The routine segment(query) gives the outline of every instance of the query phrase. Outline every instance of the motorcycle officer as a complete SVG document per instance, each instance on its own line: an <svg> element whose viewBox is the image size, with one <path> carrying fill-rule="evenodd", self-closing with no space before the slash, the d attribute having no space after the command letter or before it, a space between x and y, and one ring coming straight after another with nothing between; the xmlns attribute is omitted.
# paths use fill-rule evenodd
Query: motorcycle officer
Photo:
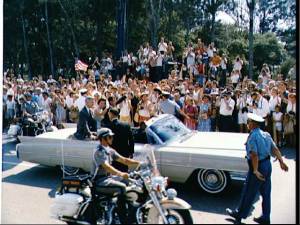
<svg viewBox="0 0 300 225"><path fill-rule="evenodd" d="M28 117L30 118L36 113L40 110L38 104L34 101L32 99L32 95L30 93L26 93L25 96L26 100L24 104L23 111L23 117Z"/></svg>
<svg viewBox="0 0 300 225"><path fill-rule="evenodd" d="M126 185L128 182L129 174L120 171L116 169L112 166L112 161L116 161L123 164L127 166L135 166L137 169L141 163L132 159L126 158L117 153L115 150L110 147L112 145L114 133L108 128L101 128L97 133L97 137L100 143L97 147L93 155L93 163L92 174L96 183L96 191L99 191L101 193L119 193L118 202L118 214L122 223L127 223L125 195L126 193Z"/></svg>

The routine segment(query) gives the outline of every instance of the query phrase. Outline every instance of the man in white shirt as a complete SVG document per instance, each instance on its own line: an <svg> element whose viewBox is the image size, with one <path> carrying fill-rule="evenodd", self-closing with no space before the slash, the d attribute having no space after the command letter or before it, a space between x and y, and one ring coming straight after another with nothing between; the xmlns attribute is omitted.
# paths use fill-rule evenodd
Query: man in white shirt
<svg viewBox="0 0 300 225"><path fill-rule="evenodd" d="M270 108L268 100L261 95L262 92L260 91L252 94L252 98L254 101L252 108L254 114L255 114L264 118L265 119L265 123L261 124L261 129L264 130L268 124L267 125L268 119L269 118L267 118L270 112Z"/></svg>
<svg viewBox="0 0 300 225"><path fill-rule="evenodd" d="M231 92L226 92L224 96L221 100L220 105L220 112L219 131L222 132L234 132L234 123L233 118L232 116L235 104L235 102L231 97Z"/></svg>
<svg viewBox="0 0 300 225"><path fill-rule="evenodd" d="M52 117L51 114L51 105L52 101L50 97L49 99L49 95L48 92L43 92L42 95L43 98L42 99L41 106L42 104L42 109L48 112L51 117Z"/></svg>
<svg viewBox="0 0 300 225"><path fill-rule="evenodd" d="M85 104L86 97L87 91L87 89L82 89L79 91L81 95L80 96L75 102L75 106L78 107L79 112L84 108Z"/></svg>

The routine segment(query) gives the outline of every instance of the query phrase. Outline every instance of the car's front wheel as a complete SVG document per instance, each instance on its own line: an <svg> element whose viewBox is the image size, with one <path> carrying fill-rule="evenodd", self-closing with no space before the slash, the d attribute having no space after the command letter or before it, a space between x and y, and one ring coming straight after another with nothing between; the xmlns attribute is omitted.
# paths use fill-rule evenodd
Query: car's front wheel
<svg viewBox="0 0 300 225"><path fill-rule="evenodd" d="M224 191L226 188L229 182L229 176L223 171L212 169L200 169L197 174L197 182L200 187L206 192L210 193L211 194L218 194Z"/></svg>

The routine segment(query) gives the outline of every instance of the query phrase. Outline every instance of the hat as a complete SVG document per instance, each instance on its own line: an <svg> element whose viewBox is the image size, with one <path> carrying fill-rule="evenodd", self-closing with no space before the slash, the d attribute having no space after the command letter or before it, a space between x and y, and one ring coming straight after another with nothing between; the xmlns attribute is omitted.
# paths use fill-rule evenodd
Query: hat
<svg viewBox="0 0 300 225"><path fill-rule="evenodd" d="M154 91L156 91L160 93L162 93L161 88L160 87L156 87L155 89L154 87Z"/></svg>
<svg viewBox="0 0 300 225"><path fill-rule="evenodd" d="M247 115L249 120L253 121L258 122L260 123L266 121L263 119L264 118L253 113L248 113Z"/></svg>
<svg viewBox="0 0 300 225"><path fill-rule="evenodd" d="M149 95L148 92L144 92L139 96L142 97L145 95Z"/></svg>
<svg viewBox="0 0 300 225"><path fill-rule="evenodd" d="M82 95L83 94L87 93L87 89L83 88L84 89L80 89L79 91Z"/></svg>
<svg viewBox="0 0 300 225"><path fill-rule="evenodd" d="M33 96L29 93L25 93L25 95L23 96L27 97L31 97Z"/></svg>
<svg viewBox="0 0 300 225"><path fill-rule="evenodd" d="M114 133L110 130L112 129L106 128L101 128L99 131L98 129L97 136L99 139L102 138L109 136L114 136Z"/></svg>
<svg viewBox="0 0 300 225"><path fill-rule="evenodd" d="M95 98L92 96L86 96L86 100L93 100Z"/></svg>
<svg viewBox="0 0 300 225"><path fill-rule="evenodd" d="M164 96L170 96L170 93L165 91L163 91L162 94Z"/></svg>

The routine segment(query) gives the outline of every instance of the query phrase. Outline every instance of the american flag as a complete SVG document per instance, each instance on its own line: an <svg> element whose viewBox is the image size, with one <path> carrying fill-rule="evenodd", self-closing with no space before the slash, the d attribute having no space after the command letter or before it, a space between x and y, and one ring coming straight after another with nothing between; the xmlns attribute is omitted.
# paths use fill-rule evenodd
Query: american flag
<svg viewBox="0 0 300 225"><path fill-rule="evenodd" d="M88 65L84 63L80 60L76 60L75 63L75 71L80 71L78 70L87 71Z"/></svg>

